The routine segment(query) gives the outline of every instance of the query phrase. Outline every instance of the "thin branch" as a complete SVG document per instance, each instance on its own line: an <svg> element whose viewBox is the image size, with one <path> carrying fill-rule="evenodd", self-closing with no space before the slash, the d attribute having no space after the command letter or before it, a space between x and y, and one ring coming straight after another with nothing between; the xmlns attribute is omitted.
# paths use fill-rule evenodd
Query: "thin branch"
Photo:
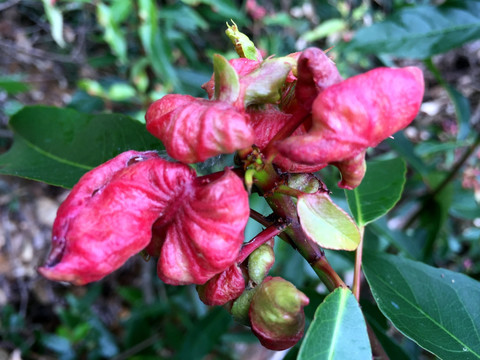
<svg viewBox="0 0 480 360"><path fill-rule="evenodd" d="M480 133L478 133L475 140L473 144L471 144L462 156L452 168L449 173L440 184L435 187L431 192L427 194L422 204L417 211L412 214L403 227L403 231L404 230L408 229L426 209L430 203L430 200L434 199L453 179L458 173L462 167L480 144Z"/></svg>
<svg viewBox="0 0 480 360"><path fill-rule="evenodd" d="M5 10L15 5L21 1L22 0L9 0L11 1L7 1L1 4L0 5L0 12Z"/></svg>
<svg viewBox="0 0 480 360"><path fill-rule="evenodd" d="M361 270L363 250L364 229L364 225L359 228L360 232L360 242L357 248L355 258L354 277L352 291L358 302L360 298L361 278Z"/></svg>
<svg viewBox="0 0 480 360"><path fill-rule="evenodd" d="M254 238L249 242L243 246L237 258L236 262L239 264L246 260L247 257L255 250L259 247L279 234L284 231L288 224L278 224L272 225L261 232Z"/></svg>
<svg viewBox="0 0 480 360"><path fill-rule="evenodd" d="M9 41L4 41L0 40L0 48L3 48L10 52L22 53L27 55L45 60L49 60L59 62L80 64L84 61L80 58L75 58L71 56L67 56L59 54L54 54L40 49L32 48L27 48L19 46Z"/></svg>

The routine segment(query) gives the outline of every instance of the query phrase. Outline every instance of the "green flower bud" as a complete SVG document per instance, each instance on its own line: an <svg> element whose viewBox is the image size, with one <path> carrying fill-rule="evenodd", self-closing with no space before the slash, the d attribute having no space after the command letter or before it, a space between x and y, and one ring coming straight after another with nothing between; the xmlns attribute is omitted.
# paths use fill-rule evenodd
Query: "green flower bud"
<svg viewBox="0 0 480 360"><path fill-rule="evenodd" d="M275 256L273 250L271 246L267 244L262 244L259 248L252 252L248 259L248 273L250 280L259 285L264 279L273 265L275 260Z"/></svg>
<svg viewBox="0 0 480 360"><path fill-rule="evenodd" d="M253 333L257 336L263 346L272 350L283 350L291 347L297 343L304 334L305 318L303 307L309 304L309 300L307 296L295 288L293 284L279 277L267 277L262 284L258 287L250 305L249 316Z"/></svg>
<svg viewBox="0 0 480 360"><path fill-rule="evenodd" d="M257 289L258 288L252 288L244 291L241 296L234 301L232 306L230 310L229 310L235 321L246 326L250 326L249 311L250 305L253 297Z"/></svg>

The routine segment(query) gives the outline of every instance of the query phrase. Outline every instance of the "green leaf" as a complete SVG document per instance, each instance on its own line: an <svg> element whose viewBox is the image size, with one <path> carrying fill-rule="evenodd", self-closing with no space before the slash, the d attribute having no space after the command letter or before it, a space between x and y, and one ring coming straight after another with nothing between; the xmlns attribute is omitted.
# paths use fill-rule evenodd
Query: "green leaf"
<svg viewBox="0 0 480 360"><path fill-rule="evenodd" d="M302 228L307 236L323 248L338 250L355 250L358 246L360 242L360 234L358 229L354 222L347 213L331 201L328 195L324 193L315 193L313 194L306 194L299 196L297 203L297 210Z"/></svg>
<svg viewBox="0 0 480 360"><path fill-rule="evenodd" d="M358 303L349 289L339 288L332 293L328 295L322 304L318 307L313 320L306 334L298 355L298 360L320 360L324 359L333 360L358 360L372 359L372 354L364 318Z"/></svg>
<svg viewBox="0 0 480 360"><path fill-rule="evenodd" d="M194 327L189 330L184 339L183 345L178 355L178 359L180 360L201 359L211 351L222 335L226 332L232 321L230 314L221 307L217 307L210 310L208 314L199 321Z"/></svg>
<svg viewBox="0 0 480 360"><path fill-rule="evenodd" d="M464 1L446 1L442 6L420 6L404 8L385 21L359 30L351 42L346 46L350 49L365 53L389 54L405 58L417 58L424 59L460 46L467 42L480 38L480 1L476 0Z"/></svg>
<svg viewBox="0 0 480 360"><path fill-rule="evenodd" d="M112 51L118 58L122 64L126 64L127 60L127 44L126 37L117 20L116 15L112 8L103 3L99 3L97 6L97 17L98 21L102 26L104 30L104 38L110 47Z"/></svg>
<svg viewBox="0 0 480 360"><path fill-rule="evenodd" d="M340 32L344 30L348 25L343 19L335 18L324 21L319 25L312 30L304 33L300 36L300 39L309 42L313 42L324 38L332 34Z"/></svg>
<svg viewBox="0 0 480 360"><path fill-rule="evenodd" d="M367 163L367 170L364 178L361 184L353 190L345 190L349 206L359 226L364 226L386 214L396 203L400 198L405 182L406 167L403 160L396 158L391 160L379 161L371 161Z"/></svg>
<svg viewBox="0 0 480 360"><path fill-rule="evenodd" d="M24 107L12 117L9 124L15 135L13 147L6 153L0 156L0 174L18 176L45 182L50 184L69 188L73 186L84 173L117 155L122 152L133 149L140 151L162 149L159 140L149 134L141 123L126 116L118 114L87 115L71 109L64 109L42 106Z"/></svg>
<svg viewBox="0 0 480 360"><path fill-rule="evenodd" d="M57 44L61 47L65 47L65 42L63 36L63 16L61 11L54 5L53 5L51 0L42 0L43 2L44 8L46 15L51 27L51 33L52 37Z"/></svg>
<svg viewBox="0 0 480 360"><path fill-rule="evenodd" d="M398 330L421 346L442 359L480 359L480 313L479 309L480 297L480 283L462 274L443 269L437 269L422 263L391 255L369 254L364 255L363 268L374 297L380 309Z"/></svg>
<svg viewBox="0 0 480 360"><path fill-rule="evenodd" d="M138 13L141 20L141 23L138 30L140 39L150 62L156 75L160 77L169 85L174 87L178 87L178 79L175 70L172 65L169 55L171 52L166 38L163 29L160 29L158 22L159 12L156 2L152 0L140 0L138 3L139 9Z"/></svg>

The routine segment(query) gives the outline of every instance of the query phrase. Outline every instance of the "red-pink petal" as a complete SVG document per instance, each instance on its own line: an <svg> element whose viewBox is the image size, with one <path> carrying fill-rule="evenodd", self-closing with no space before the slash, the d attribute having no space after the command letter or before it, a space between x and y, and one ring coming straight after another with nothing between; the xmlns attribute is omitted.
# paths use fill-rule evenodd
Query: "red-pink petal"
<svg viewBox="0 0 480 360"><path fill-rule="evenodd" d="M345 161L356 156L367 148L375 146L388 137L409 124L417 114L423 97L424 86L422 73L420 69L413 67L401 69L379 68L346 80L330 87L319 94L313 105L313 119L312 126L307 135L294 136L279 143L278 148L281 154L296 162L313 165L320 163L336 163Z"/></svg>
<svg viewBox="0 0 480 360"><path fill-rule="evenodd" d="M227 170L221 178L208 183L195 182L192 187L190 195L180 199L181 205L176 209L175 216L167 222L156 222L157 227L164 227L165 236L157 269L159 277L167 283L177 285L193 283L202 284L215 275L223 271L234 263L244 240L243 231L249 216L248 194L244 188L243 181L231 171Z"/></svg>
<svg viewBox="0 0 480 360"><path fill-rule="evenodd" d="M194 172L185 165L169 163L162 159L152 152L144 152L128 151L89 172L83 176L60 207L53 227L52 242L52 250L45 266L39 269L39 273L52 280L67 281L77 285L99 280L121 266L128 258L142 250L151 241L151 227L155 220L164 214L174 198L180 196L185 183L194 179Z"/></svg>
<svg viewBox="0 0 480 360"><path fill-rule="evenodd" d="M148 110L146 116L147 130L162 141L169 155L179 161L186 163L200 162L217 155L230 153L249 146L253 143L254 137L251 129L248 125L246 115L225 102L204 100L185 95L166 95L166 96L152 104Z"/></svg>

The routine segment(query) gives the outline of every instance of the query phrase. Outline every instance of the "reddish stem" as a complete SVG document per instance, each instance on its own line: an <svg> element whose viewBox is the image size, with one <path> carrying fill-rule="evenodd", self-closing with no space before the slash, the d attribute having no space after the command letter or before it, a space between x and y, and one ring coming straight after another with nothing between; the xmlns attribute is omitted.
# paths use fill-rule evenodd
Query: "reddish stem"
<svg viewBox="0 0 480 360"><path fill-rule="evenodd" d="M250 209L250 217L262 225L266 227L272 226L273 224L274 223L270 221L264 216L258 212L252 209Z"/></svg>
<svg viewBox="0 0 480 360"><path fill-rule="evenodd" d="M267 228L260 233L249 242L243 246L237 258L236 262L239 264L246 260L246 259L253 251L285 230L287 224L283 224L279 225L272 225Z"/></svg>

